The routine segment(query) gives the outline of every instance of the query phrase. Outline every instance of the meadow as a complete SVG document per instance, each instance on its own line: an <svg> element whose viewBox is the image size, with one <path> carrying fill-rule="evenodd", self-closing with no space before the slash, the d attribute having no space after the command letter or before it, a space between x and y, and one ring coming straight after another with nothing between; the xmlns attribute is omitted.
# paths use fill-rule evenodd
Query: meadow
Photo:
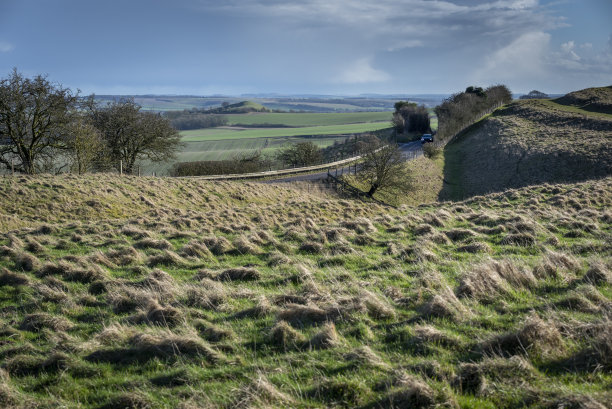
<svg viewBox="0 0 612 409"><path fill-rule="evenodd" d="M58 176L1 178L0 184L0 406L14 409L37 408L310 408L604 408L612 405L609 386L612 382L612 276L608 238L611 230L612 179L573 184L541 185L456 202L394 208L263 184L94 175L86 176Z"/></svg>

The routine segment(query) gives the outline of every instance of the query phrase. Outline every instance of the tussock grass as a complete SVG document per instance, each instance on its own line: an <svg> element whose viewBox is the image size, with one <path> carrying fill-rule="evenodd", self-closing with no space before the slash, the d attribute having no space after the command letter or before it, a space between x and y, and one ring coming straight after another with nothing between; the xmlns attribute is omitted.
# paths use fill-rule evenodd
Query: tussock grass
<svg viewBox="0 0 612 409"><path fill-rule="evenodd" d="M152 407L387 407L401 405L431 407L545 407L573 396L609 404L606 387L612 382L608 323L612 311L608 235L610 229L611 181L607 179L580 184L535 186L475 198L459 203L433 203L417 207L390 208L251 183L149 180L100 176L100 180L54 177L0 180L0 198L23 189L24 207L11 220L12 233L0 233L0 368L0 405L60 406L145 405ZM96 206L80 209L77 192L64 198L45 184L97 193ZM36 194L38 201L56 200L35 220L32 208ZM534 244L525 246L503 241L508 235L530 235ZM15 259L23 254L37 258L30 270L17 267ZM135 394L144 400L121 401L124 394ZM0 215L11 205L0 201ZM256 384L260 376L271 389ZM153 208L140 199L141 195L155 204ZM134 203L129 208L115 207L124 202ZM315 244L315 251L307 251L305 244ZM65 209L76 210L69 219Z"/></svg>

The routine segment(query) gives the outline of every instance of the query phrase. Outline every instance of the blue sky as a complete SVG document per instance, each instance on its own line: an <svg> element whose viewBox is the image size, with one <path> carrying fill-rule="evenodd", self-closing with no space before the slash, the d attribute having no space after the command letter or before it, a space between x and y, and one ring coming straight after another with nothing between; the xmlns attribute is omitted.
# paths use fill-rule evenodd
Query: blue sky
<svg viewBox="0 0 612 409"><path fill-rule="evenodd" d="M486 86L502 82L518 93L536 89L551 93L562 93L582 88L612 84L612 0L225 0L0 0L0 76L5 78L13 67L28 76L44 73L52 80L86 93L109 94L184 94L299 93L355 95L362 93L451 93L472 85Z"/></svg>

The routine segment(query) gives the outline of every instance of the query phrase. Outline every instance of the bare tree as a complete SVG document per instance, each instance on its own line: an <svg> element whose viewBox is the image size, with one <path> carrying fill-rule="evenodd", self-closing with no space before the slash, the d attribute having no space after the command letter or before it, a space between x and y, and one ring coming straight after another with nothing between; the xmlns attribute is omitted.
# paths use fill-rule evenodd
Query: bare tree
<svg viewBox="0 0 612 409"><path fill-rule="evenodd" d="M9 77L0 81L0 162L9 167L13 166L15 170L29 174L33 174L40 170L53 160L58 150L66 149L65 137L66 133L66 127L69 123L79 95L60 85L50 83L44 76L39 75L31 79L24 78L15 68Z"/></svg>
<svg viewBox="0 0 612 409"><path fill-rule="evenodd" d="M125 173L132 174L138 160L149 160L155 162L162 162L174 158L180 146L180 135L170 124L168 119L158 114L144 112L140 111L141 107L131 99L125 99L111 103L104 107L98 108L91 97L89 104L90 116L94 125L101 133L114 166L118 168L121 161Z"/></svg>
<svg viewBox="0 0 612 409"><path fill-rule="evenodd" d="M370 198L378 191L383 191L401 193L407 193L411 187L410 175L407 173L401 153L397 144L388 144L372 143L368 147L364 155L364 160L359 176L369 187L367 194Z"/></svg>

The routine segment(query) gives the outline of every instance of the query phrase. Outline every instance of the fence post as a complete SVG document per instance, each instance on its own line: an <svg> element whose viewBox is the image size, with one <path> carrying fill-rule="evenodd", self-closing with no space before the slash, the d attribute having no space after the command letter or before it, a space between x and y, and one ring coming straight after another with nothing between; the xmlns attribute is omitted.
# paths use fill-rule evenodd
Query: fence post
<svg viewBox="0 0 612 409"><path fill-rule="evenodd" d="M123 173L122 159L121 161L120 159L120 175L124 174Z"/></svg>
<svg viewBox="0 0 612 409"><path fill-rule="evenodd" d="M138 167L138 175L140 178L141 174L141 170L139 165Z"/></svg>
<svg viewBox="0 0 612 409"><path fill-rule="evenodd" d="M12 158L11 161L11 175L14 176L14 163Z"/></svg>

